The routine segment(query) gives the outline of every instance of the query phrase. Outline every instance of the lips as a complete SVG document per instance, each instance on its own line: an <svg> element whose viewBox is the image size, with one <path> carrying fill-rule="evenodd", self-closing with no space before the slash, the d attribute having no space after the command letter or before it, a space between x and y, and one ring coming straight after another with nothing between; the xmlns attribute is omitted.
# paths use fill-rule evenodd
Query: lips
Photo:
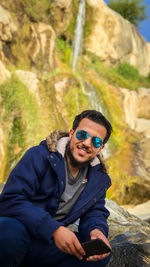
<svg viewBox="0 0 150 267"><path fill-rule="evenodd" d="M81 148L81 146L77 146L77 148L80 154L85 155L85 154L89 154L91 152L82 146Z"/></svg>

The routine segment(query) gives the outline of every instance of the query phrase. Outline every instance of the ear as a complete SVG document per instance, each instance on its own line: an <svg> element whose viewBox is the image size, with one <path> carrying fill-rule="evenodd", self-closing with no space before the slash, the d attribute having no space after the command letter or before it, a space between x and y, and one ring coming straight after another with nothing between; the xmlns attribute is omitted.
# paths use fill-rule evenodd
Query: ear
<svg viewBox="0 0 150 267"><path fill-rule="evenodd" d="M69 134L69 139L70 141L74 133L74 130L72 129L70 129Z"/></svg>

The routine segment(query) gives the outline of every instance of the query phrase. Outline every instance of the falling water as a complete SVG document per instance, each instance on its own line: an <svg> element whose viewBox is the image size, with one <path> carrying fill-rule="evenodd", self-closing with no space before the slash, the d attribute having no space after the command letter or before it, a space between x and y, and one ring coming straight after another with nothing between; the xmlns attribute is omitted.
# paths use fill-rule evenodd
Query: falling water
<svg viewBox="0 0 150 267"><path fill-rule="evenodd" d="M86 86L89 90L88 92L86 91L84 82L80 78L80 82L82 89L83 94L87 96L89 102L92 108L100 112L105 116L107 117L107 112L104 104L100 103L99 98L96 92L94 86L88 83L87 82ZM106 144L104 150L103 148L102 153L105 159L109 157L110 155L110 151L108 145L109 144Z"/></svg>
<svg viewBox="0 0 150 267"><path fill-rule="evenodd" d="M76 22L75 33L73 42L72 55L72 70L75 71L77 60L79 56L82 52L83 37L84 31L85 18L86 4L86 0L81 0L79 6L79 8Z"/></svg>

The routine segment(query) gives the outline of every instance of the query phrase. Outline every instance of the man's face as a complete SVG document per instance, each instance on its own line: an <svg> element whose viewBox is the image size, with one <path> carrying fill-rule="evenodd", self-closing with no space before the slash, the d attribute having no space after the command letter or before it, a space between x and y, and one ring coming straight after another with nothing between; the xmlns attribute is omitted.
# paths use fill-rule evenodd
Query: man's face
<svg viewBox="0 0 150 267"><path fill-rule="evenodd" d="M75 131L72 129L71 129L69 134L70 146L70 151L75 161L79 163L79 165L85 162L87 162L94 158L103 148L105 146L103 145L99 148L95 148L92 143L92 138L93 136L98 137L103 140L105 140L104 139L106 135L106 128L103 126L93 121L86 118L85 118L80 121L79 125ZM76 134L78 130L83 130L89 133L89 137L87 139L83 140L79 140L76 138Z"/></svg>

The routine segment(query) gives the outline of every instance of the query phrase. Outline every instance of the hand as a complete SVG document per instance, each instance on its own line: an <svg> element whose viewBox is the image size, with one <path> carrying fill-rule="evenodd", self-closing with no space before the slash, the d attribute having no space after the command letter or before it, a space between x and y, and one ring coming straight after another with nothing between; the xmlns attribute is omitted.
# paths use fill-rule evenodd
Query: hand
<svg viewBox="0 0 150 267"><path fill-rule="evenodd" d="M74 255L79 259L83 259L83 255L85 255L85 252L80 243L78 239L74 233L67 228L62 226L60 226L53 234L53 238L56 245L60 250L64 252L69 254Z"/></svg>
<svg viewBox="0 0 150 267"><path fill-rule="evenodd" d="M91 231L90 234L90 239L92 240L98 238L102 239L107 245L111 248L111 247L107 239L103 233L98 229L95 229ZM87 261L94 261L101 260L108 256L109 256L110 253L106 253L104 254L91 256L87 258Z"/></svg>

